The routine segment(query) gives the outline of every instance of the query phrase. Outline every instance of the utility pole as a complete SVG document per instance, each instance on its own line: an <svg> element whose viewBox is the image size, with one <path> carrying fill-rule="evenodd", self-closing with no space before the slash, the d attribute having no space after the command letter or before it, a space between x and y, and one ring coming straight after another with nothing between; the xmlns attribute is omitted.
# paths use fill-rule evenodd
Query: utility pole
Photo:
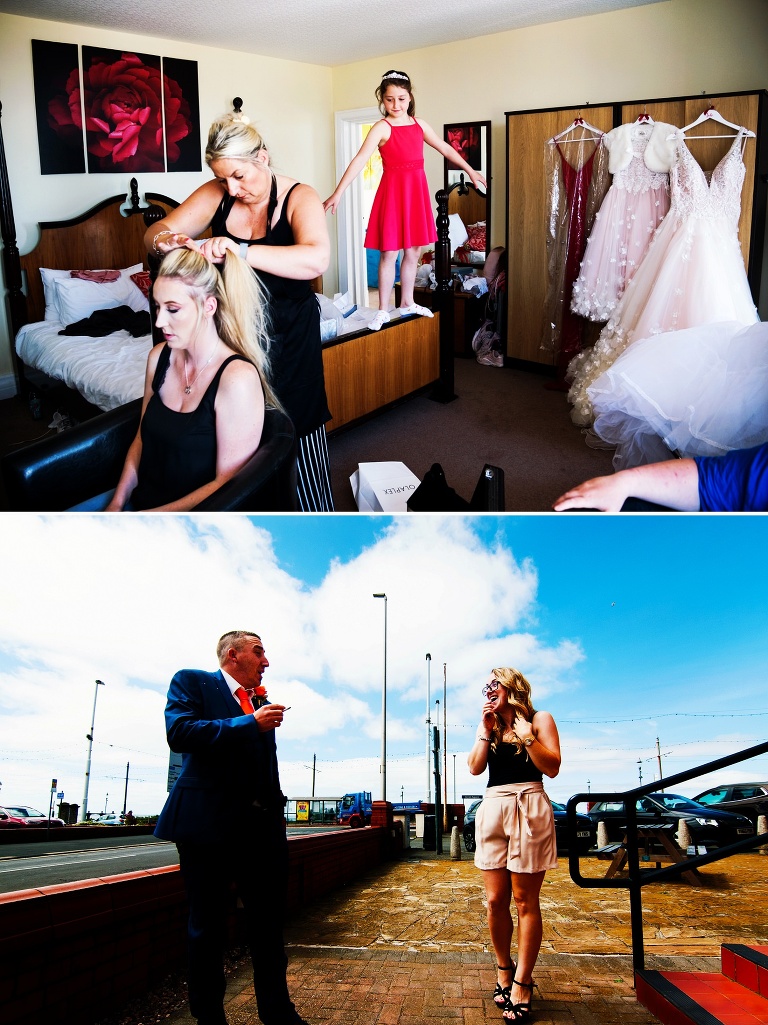
<svg viewBox="0 0 768 1025"><path fill-rule="evenodd" d="M130 764L128 761L126 768L125 786L124 793L124 800L122 812L124 818L126 813L127 805L127 791L128 787L129 773Z"/></svg>
<svg viewBox="0 0 768 1025"><path fill-rule="evenodd" d="M316 754L313 754L313 759L312 782L312 788L311 795L314 799L315 793L316 766Z"/></svg>
<svg viewBox="0 0 768 1025"><path fill-rule="evenodd" d="M657 758L659 773L659 779L662 780L663 778L662 764L659 739L657 736L656 741ZM662 793L664 788L662 786Z"/></svg>

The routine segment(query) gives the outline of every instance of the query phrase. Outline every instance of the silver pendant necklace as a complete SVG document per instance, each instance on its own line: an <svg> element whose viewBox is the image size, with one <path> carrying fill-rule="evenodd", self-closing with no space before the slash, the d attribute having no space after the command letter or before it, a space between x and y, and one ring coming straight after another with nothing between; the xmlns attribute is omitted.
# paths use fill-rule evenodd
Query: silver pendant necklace
<svg viewBox="0 0 768 1025"><path fill-rule="evenodd" d="M202 373L213 360L218 344L218 338L210 357L209 358L198 371L191 382L189 381L186 360L184 363L185 385L184 392L186 395L190 394L192 388Z"/></svg>

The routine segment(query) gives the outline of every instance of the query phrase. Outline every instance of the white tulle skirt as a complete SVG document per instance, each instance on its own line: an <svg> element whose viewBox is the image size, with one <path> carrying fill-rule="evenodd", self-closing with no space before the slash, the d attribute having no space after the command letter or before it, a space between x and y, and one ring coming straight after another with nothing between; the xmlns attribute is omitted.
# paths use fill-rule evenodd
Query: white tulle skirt
<svg viewBox="0 0 768 1025"><path fill-rule="evenodd" d="M715 455L768 442L768 322L746 327L740 322L721 322L636 340L587 389L594 413L593 441L602 447L615 447L614 468L619 469L670 458L674 453L682 456Z"/></svg>

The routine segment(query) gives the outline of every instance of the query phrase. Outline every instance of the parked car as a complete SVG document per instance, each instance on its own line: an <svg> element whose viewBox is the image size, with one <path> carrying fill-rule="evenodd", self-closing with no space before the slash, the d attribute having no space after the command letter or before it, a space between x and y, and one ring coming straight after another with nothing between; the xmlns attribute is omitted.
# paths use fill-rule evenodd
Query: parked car
<svg viewBox="0 0 768 1025"><path fill-rule="evenodd" d="M637 824L646 826L673 823L676 828L680 820L686 820L692 843L710 848L722 847L754 834L754 828L749 819L744 816L706 806L683 796L666 792L661 792L637 799ZM600 821L605 822L609 842L623 841L626 828L626 815L623 802L617 801L596 803L587 814L596 825Z"/></svg>
<svg viewBox="0 0 768 1025"><path fill-rule="evenodd" d="M47 814L29 806L5 806L7 811L11 814L24 820L28 826L39 827L58 827L63 827L67 824L61 818L55 817L48 818Z"/></svg>
<svg viewBox="0 0 768 1025"><path fill-rule="evenodd" d="M0 828L26 828L27 824L25 820L19 817L14 815L7 809L0 807Z"/></svg>
<svg viewBox="0 0 768 1025"><path fill-rule="evenodd" d="M587 815L577 814L577 836L579 852L583 854L596 845L596 826ZM566 806L552 800L556 837L558 851L567 852L566 816ZM463 835L466 852L472 852L476 849L475 832L475 814L482 800L477 800L471 804L464 817Z"/></svg>
<svg viewBox="0 0 768 1025"><path fill-rule="evenodd" d="M95 824L106 825L123 825L124 823L121 815L114 813L105 813L94 817L91 821Z"/></svg>
<svg viewBox="0 0 768 1025"><path fill-rule="evenodd" d="M750 818L755 826L759 815L768 815L768 782L760 783L745 783L721 786L709 789L696 796L694 800L709 807L714 807L745 815Z"/></svg>

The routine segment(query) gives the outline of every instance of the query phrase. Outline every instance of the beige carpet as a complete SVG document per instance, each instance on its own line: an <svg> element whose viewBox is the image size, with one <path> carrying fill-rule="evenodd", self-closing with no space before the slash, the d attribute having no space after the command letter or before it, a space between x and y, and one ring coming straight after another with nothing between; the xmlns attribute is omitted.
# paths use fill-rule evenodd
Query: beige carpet
<svg viewBox="0 0 768 1025"><path fill-rule="evenodd" d="M485 462L501 467L505 474L506 511L550 511L551 503L569 487L585 479L612 472L611 452L587 448L580 430L571 422L565 393L546 389L548 378L528 371L481 366L473 359L455 359L455 391L459 398L447 404L436 403L423 393L357 426L329 437L329 446L336 511L356 511L349 478L360 462L401 460L421 479L434 462L441 463L450 486L469 501Z"/></svg>

